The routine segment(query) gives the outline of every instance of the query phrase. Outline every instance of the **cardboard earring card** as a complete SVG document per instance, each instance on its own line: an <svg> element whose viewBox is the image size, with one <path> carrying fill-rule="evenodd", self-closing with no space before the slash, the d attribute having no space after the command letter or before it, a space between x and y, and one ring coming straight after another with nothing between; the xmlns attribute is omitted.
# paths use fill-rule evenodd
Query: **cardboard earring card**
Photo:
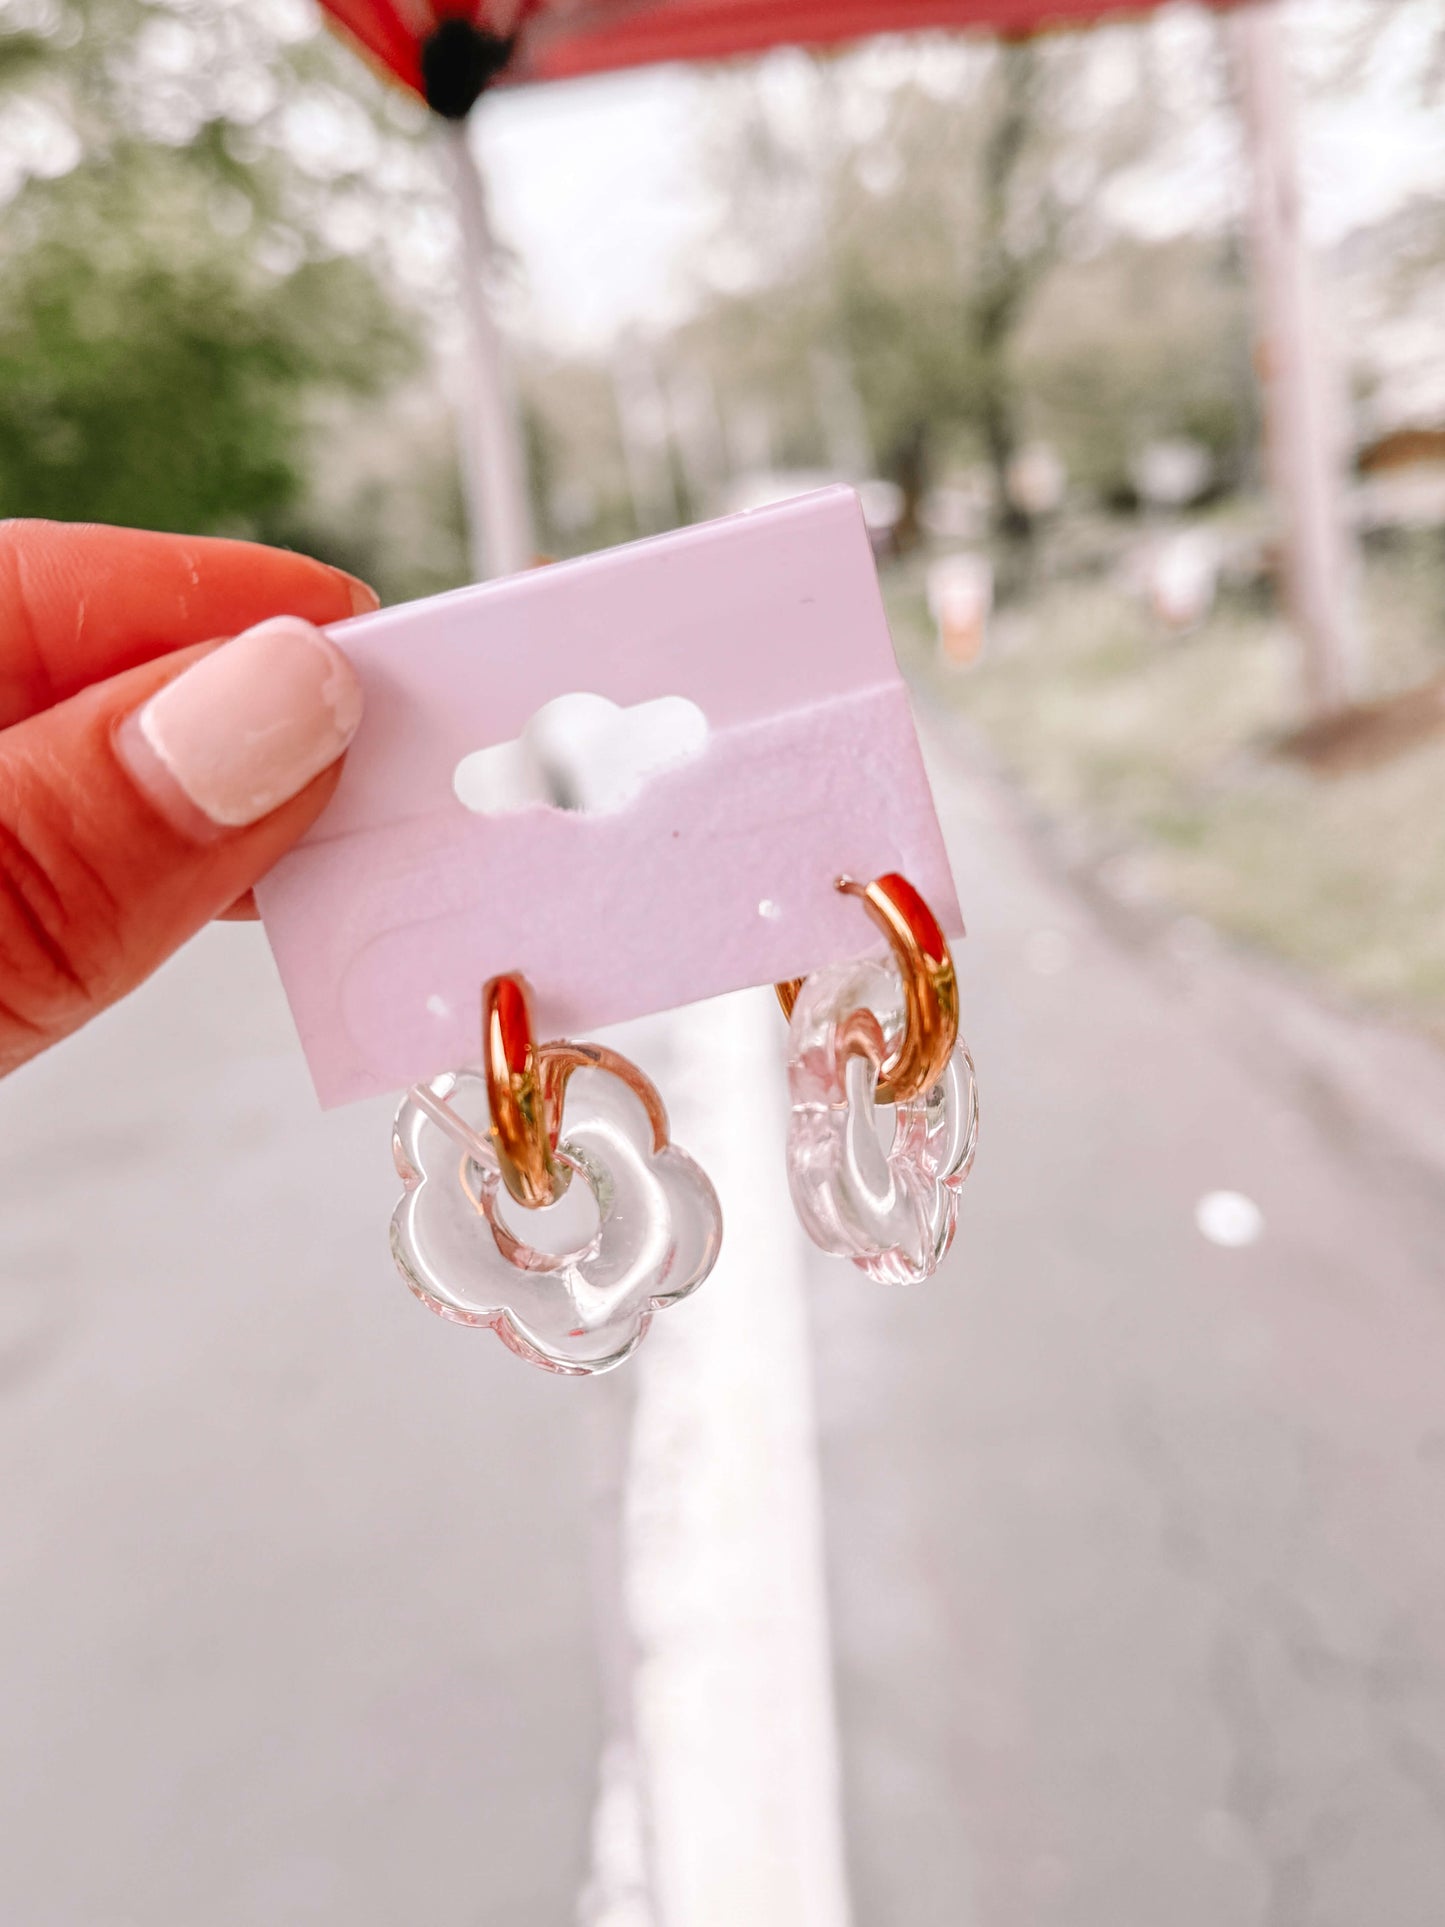
<svg viewBox="0 0 1445 1927"><path fill-rule="evenodd" d="M961 933L961 918L856 495L834 487L791 502L351 620L327 631L357 669L367 706L334 798L309 834L257 887L257 899L321 1102L328 1106L395 1089L478 1058L479 988L491 975L519 971L531 981L539 1036L587 1037L601 1026L740 988L798 976L875 947L876 934L834 879L902 871L928 901L948 936Z"/></svg>

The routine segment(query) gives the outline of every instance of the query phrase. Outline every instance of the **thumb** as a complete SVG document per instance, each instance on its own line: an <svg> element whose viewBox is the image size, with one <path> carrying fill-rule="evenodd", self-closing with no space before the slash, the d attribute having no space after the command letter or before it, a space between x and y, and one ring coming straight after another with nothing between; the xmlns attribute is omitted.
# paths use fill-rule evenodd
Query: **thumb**
<svg viewBox="0 0 1445 1927"><path fill-rule="evenodd" d="M360 685L343 655L319 630L297 617L277 617L216 648L190 649L118 675L0 733L0 1072L10 1069L73 1030L140 983L180 944L245 892L313 821L334 789L337 762L361 719Z"/></svg>

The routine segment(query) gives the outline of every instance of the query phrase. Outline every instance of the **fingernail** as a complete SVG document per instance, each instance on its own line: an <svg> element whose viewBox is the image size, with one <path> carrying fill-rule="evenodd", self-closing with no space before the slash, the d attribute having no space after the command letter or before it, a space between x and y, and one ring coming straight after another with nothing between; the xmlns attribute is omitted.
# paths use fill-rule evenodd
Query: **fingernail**
<svg viewBox="0 0 1445 1927"><path fill-rule="evenodd" d="M352 615L359 615L375 612L381 605L379 597L373 589L363 581L343 570L333 567L331 571L345 586L350 598Z"/></svg>
<svg viewBox="0 0 1445 1927"><path fill-rule="evenodd" d="M142 786L155 797L155 764L212 826L238 828L258 821L296 794L340 756L352 738L361 719L362 695L355 673L341 652L317 629L298 617L278 617L257 625L196 662L158 692L119 731L116 748Z"/></svg>

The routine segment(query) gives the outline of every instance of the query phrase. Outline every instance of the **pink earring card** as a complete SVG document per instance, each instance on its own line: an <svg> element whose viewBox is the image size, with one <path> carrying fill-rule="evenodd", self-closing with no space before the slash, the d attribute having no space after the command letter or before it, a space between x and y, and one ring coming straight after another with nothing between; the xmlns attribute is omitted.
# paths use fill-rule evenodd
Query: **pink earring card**
<svg viewBox="0 0 1445 1927"><path fill-rule="evenodd" d="M307 837L257 887L258 902L321 1101L330 1107L478 1061L480 987L489 976L516 970L532 983L538 1036L585 1038L606 1024L809 971L876 948L877 931L834 879L902 871L923 894L950 936L963 927L903 683L894 658L861 509L851 489L832 488L780 505L352 620L328 631L358 669L366 710L334 799Z"/></svg>

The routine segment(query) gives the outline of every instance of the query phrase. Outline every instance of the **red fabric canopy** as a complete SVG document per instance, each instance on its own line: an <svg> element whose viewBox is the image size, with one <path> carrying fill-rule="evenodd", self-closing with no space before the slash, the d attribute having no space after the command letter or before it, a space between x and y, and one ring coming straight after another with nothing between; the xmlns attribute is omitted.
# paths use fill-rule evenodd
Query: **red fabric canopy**
<svg viewBox="0 0 1445 1927"><path fill-rule="evenodd" d="M1158 0L519 0L331 0L321 3L342 27L401 82L452 118L462 116L486 86L560 79L661 62L717 59L786 44L823 47L882 33L935 29L983 28L1010 34L1078 24L1113 14L1148 11Z"/></svg>

